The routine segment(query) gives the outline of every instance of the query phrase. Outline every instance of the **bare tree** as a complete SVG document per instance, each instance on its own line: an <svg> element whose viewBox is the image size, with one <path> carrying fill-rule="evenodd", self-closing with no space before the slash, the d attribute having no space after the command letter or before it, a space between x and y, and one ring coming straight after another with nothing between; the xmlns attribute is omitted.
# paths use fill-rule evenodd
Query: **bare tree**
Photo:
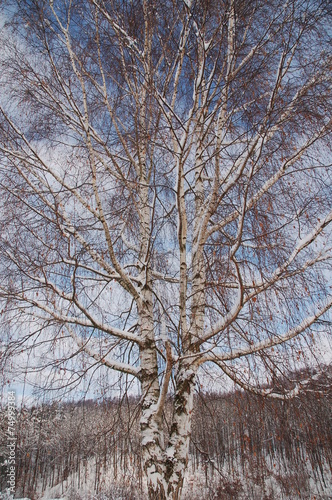
<svg viewBox="0 0 332 500"><path fill-rule="evenodd" d="M98 363L138 380L141 388L141 429L144 469L148 480L149 498L180 499L188 457L194 389L199 372L219 370L242 388L276 397L291 397L301 389L301 383L290 383L285 391L274 388L275 376L314 361L308 353L315 342L329 332L328 315L332 300L328 291L331 268L330 223L332 219L330 173L331 100L330 9L328 1L281 0L246 2L241 0L213 1L72 1L20 0L18 9L8 2L7 27L3 31L1 121L1 290L6 318L12 325L2 349L5 356L18 349L44 348L43 362L64 369L66 361L84 350L93 369ZM168 393L173 392L173 413L169 436L164 434L163 411ZM26 325L19 338L13 336L13 325ZM57 360L46 355L57 348Z"/></svg>

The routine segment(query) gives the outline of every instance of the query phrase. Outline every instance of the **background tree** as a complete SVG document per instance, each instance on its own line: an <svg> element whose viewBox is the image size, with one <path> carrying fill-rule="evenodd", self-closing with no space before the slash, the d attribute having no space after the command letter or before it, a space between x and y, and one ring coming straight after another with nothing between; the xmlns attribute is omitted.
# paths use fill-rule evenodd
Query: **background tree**
<svg viewBox="0 0 332 500"><path fill-rule="evenodd" d="M286 400L270 399L241 390L221 394L202 392L196 394L192 423L190 454L183 496L186 500L212 499L220 498L224 500L278 498L329 497L331 481L332 437L330 430L332 417L331 392L331 368L322 375L317 375L296 398ZM40 498L47 493L54 498L62 495L79 500L101 499L106 497L130 500L146 500L140 463L141 457L139 427L138 396L100 402L91 400L45 404L39 401L37 406L21 407L16 424L17 453L16 495ZM5 405L0 411L0 464L5 462L7 453L7 409ZM0 491L4 491L7 485L6 464L0 470ZM293 375L299 380L306 374L298 373ZM166 404L166 412L171 408L171 399Z"/></svg>
<svg viewBox="0 0 332 500"><path fill-rule="evenodd" d="M328 2L291 1L200 1L134 2L93 0L89 2L19 1L19 9L6 1L8 25L3 32L4 48L1 57L1 294L9 328L3 343L4 357L25 348L31 353L30 367L39 363L69 372L66 384L75 383L78 375L71 359L83 351L91 362L81 370L101 364L139 381L141 389L141 429L144 469L147 476L150 498L180 498L187 463L194 390L199 370L209 373L216 367L243 388L279 398L294 395L302 386L294 381L283 391L273 385L278 374L314 361L310 347L328 332L327 313L332 303L329 288L331 257L330 115L331 103L330 7ZM173 408L169 436L164 431L162 416L168 392L173 391Z"/></svg>

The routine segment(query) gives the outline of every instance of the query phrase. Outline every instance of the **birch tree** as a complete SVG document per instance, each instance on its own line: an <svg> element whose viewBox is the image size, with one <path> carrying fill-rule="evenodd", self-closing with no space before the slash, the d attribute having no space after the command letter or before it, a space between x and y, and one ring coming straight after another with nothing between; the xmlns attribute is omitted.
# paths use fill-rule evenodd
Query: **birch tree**
<svg viewBox="0 0 332 500"><path fill-rule="evenodd" d="M62 360L56 366L84 351L92 370L97 364L139 381L141 392L141 446L150 499L180 499L188 457L195 384L211 373L219 373L242 388L271 397L289 398L306 386L290 381L284 392L274 387L275 377L317 360L308 354L327 335L329 326L331 258L331 99L330 6L328 1L281 0L247 2L240 0L215 1L171 0L164 1L70 0L22 0L16 5L4 1L6 25L2 31L0 148L1 216L1 292L4 319L21 330L18 338L9 333L2 343L3 358L22 348L65 346ZM169 434L164 431L163 412L168 394L172 397L173 411Z"/></svg>

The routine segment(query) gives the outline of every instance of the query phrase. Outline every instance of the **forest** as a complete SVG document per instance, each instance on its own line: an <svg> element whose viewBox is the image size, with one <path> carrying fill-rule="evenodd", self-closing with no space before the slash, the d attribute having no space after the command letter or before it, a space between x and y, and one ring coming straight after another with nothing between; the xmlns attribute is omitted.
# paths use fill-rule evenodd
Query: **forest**
<svg viewBox="0 0 332 500"><path fill-rule="evenodd" d="M332 482L332 371L327 366L323 374L308 386L302 395L290 400L268 399L241 391L233 391L223 394L197 392L190 449L188 481L184 497L189 500L201 499L218 500L319 499L330 499ZM132 397L97 402L93 400L68 403L46 403L42 405L20 408L17 421L17 494L32 500L63 497L78 500L143 500L146 496L146 485L141 466L142 456L139 432L139 399ZM6 411L3 407L1 419L1 439L0 458L2 465L0 480L0 490L5 491L7 480L5 462ZM169 421L171 404L167 404L165 422Z"/></svg>

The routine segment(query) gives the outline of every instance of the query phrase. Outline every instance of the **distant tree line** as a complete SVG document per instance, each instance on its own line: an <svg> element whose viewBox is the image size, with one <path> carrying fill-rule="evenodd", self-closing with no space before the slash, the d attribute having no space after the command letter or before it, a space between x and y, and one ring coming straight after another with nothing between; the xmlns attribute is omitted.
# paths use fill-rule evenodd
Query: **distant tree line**
<svg viewBox="0 0 332 500"><path fill-rule="evenodd" d="M332 473L332 397L331 370L327 370L324 376L306 386L306 390L291 400L271 399L241 391L237 391L222 395L214 393L196 395L196 410L194 415L190 457L189 478L201 477L202 487L214 487L214 494L219 494L218 498L238 498L244 486L241 482L245 478L246 488L252 488L252 498L256 487L263 494L271 477L286 497L295 498L311 493L310 476L320 491L328 491ZM115 484L127 485L139 492L143 487L143 481L139 432L139 399L127 397L121 400L106 400L100 403L89 400L83 402L46 404L28 408L23 406L19 413L17 428L17 492L32 499L38 498L37 493L70 479L72 488L79 490L93 478L94 494L103 491L106 472L112 476ZM2 408L1 423L1 463L5 464L6 453L6 411ZM0 482L1 490L6 488L6 466L2 465ZM166 427L171 418L171 400L166 408Z"/></svg>

